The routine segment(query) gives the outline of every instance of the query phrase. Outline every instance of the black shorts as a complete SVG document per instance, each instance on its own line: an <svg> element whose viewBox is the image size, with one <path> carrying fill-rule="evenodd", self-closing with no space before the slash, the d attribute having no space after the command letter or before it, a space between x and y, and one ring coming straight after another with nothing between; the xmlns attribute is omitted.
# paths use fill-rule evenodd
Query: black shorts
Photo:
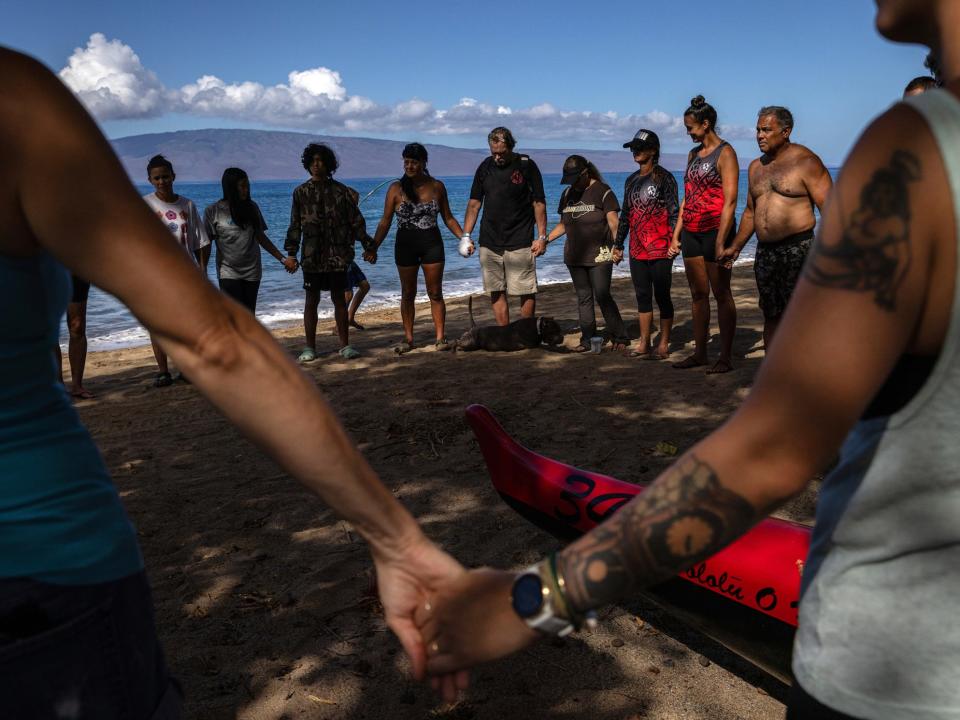
<svg viewBox="0 0 960 720"><path fill-rule="evenodd" d="M61 586L27 578L0 578L0 693L6 718L36 718L68 715L53 712L54 703L78 708L83 717L130 717L169 720L181 719L182 693L169 673L156 632L151 594L143 571L130 576L102 583L71 586Z"/></svg>
<svg viewBox="0 0 960 720"><path fill-rule="evenodd" d="M703 257L705 262L716 263L716 244L718 228L709 231L693 232L683 228L681 232L681 248L683 258ZM733 226L723 246L728 246L735 236L737 227Z"/></svg>
<svg viewBox="0 0 960 720"><path fill-rule="evenodd" d="M409 267L444 262L445 256L442 238L439 228L435 227L429 229L409 228L402 228L397 230L395 245L395 261L398 266Z"/></svg>
<svg viewBox="0 0 960 720"><path fill-rule="evenodd" d="M765 318L777 318L783 314L801 273L808 252L813 242L814 231L811 230L793 235L776 242L758 243L754 265L755 274L758 290L759 304Z"/></svg>
<svg viewBox="0 0 960 720"><path fill-rule="evenodd" d="M367 278L356 262L352 262L347 272L348 276L348 284L350 289L359 287L362 282L366 282Z"/></svg>
<svg viewBox="0 0 960 720"><path fill-rule="evenodd" d="M80 278L75 275L71 275L72 287L71 303L86 303L88 299L90 287L90 283Z"/></svg>
<svg viewBox="0 0 960 720"><path fill-rule="evenodd" d="M227 279L221 278L217 281L222 292L246 307L250 312L255 314L260 281L251 281L239 279Z"/></svg>
<svg viewBox="0 0 960 720"><path fill-rule="evenodd" d="M303 271L303 287L305 290L318 292L325 291L345 293L349 288L348 271L344 270L342 271L328 272L319 272L315 273Z"/></svg>

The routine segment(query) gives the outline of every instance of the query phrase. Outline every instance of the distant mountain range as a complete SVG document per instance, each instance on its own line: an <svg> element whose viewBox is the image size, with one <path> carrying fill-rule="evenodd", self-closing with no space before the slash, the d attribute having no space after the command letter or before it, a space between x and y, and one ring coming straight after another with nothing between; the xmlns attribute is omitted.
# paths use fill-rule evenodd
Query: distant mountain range
<svg viewBox="0 0 960 720"><path fill-rule="evenodd" d="M232 129L207 129L130 136L111 141L113 146L131 177L138 182L145 181L147 160L155 154L163 154L173 163L179 180L218 181L224 169L233 166L244 168L253 180L292 180L306 177L299 158L303 148L310 142L325 142L335 150L340 162L337 178L373 178L397 176L402 172L401 152L404 142L366 138L324 136L290 132ZM543 173L559 173L567 155L578 153L593 161L602 172L632 171L636 167L628 150L532 149L518 146L517 150L531 156ZM487 149L466 149L426 143L429 154L429 170L435 176L471 176L488 153ZM660 163L669 170L684 169L686 155L663 153Z"/></svg>

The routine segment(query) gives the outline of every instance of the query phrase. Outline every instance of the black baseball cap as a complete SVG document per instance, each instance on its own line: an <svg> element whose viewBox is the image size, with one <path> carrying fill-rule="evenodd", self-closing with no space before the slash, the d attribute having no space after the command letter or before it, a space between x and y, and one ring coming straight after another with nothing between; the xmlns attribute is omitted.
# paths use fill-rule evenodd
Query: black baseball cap
<svg viewBox="0 0 960 720"><path fill-rule="evenodd" d="M644 129L640 129L631 140L623 144L623 148L628 148L632 150L655 150L659 151L660 147L659 137L652 131Z"/></svg>
<svg viewBox="0 0 960 720"><path fill-rule="evenodd" d="M577 155L574 155L567 158L563 166L563 173L560 184L573 184L579 177L582 173L588 169L588 164L585 158Z"/></svg>

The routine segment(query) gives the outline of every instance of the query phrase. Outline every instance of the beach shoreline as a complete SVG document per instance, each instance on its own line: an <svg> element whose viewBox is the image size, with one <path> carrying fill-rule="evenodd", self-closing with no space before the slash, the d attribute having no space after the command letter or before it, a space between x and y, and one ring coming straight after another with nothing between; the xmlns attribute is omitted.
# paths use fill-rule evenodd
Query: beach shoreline
<svg viewBox="0 0 960 720"><path fill-rule="evenodd" d="M152 353L142 347L90 353L86 385L97 397L75 406L97 443L138 532L156 604L158 629L173 672L185 686L188 718L270 720L299 716L334 718L399 718L563 717L578 720L620 720L635 717L765 720L783 713L783 688L741 659L640 599L605 609L598 631L538 645L501 663L478 669L466 699L452 709L441 709L427 686L411 682L400 646L384 626L367 551L352 529L242 437L190 384L154 389ZM364 355L350 362L338 357L329 320L318 328L319 361L304 366L382 481L414 513L430 537L467 565L524 568L560 544L521 518L498 497L462 411L472 403L485 404L520 443L557 460L633 482L649 482L674 459L656 449L664 441L684 451L728 418L746 395L764 354L754 280L748 268L736 268L732 285L741 317L731 374L708 376L703 369L674 370L668 362L632 358L606 350L600 356L535 349L514 353L436 352L429 312L418 308L415 350L401 357L390 349L402 336L397 310L372 311L361 316L368 330L351 333L351 341ZM554 316L565 331L568 348L578 341L576 298L570 285L545 286L538 299L538 313ZM677 275L673 293L677 314L671 360L681 359L692 347L689 290ZM636 336L635 302L629 277L612 284L631 335ZM781 515L804 523L813 520L813 491L788 504ZM467 326L465 298L448 302L448 334L454 337ZM295 325L273 332L293 358L300 349L303 329ZM489 302L473 303L478 323L493 322ZM717 356L716 324L708 350Z"/></svg>
<svg viewBox="0 0 960 720"><path fill-rule="evenodd" d="M125 331L126 340L106 340L110 335L99 337L88 337L89 354L141 347L150 347L150 340L147 331L140 325ZM279 319L272 319L270 314L258 313L258 320L272 333L284 336L292 329L302 328L302 300L299 311L291 311ZM358 319L368 315L395 312L399 317L399 300L395 298L382 300L368 299L361 306ZM445 290L444 299L449 303L473 297L487 297L480 286L478 276L476 288L463 292ZM322 295L317 317L321 322L333 320L333 308L328 295ZM419 282L417 300L417 315L430 310L421 275ZM572 282L568 279L549 277L538 282L541 289L569 285L572 289ZM613 281L617 282L629 277L629 264L627 260L619 266L615 266ZM673 266L674 290L681 284L686 288L683 265ZM735 263L736 267L752 267L754 258L748 257L740 259ZM60 342L61 353L68 352L68 342L65 333ZM295 292L303 292L298 288ZM98 302L94 298L91 303Z"/></svg>

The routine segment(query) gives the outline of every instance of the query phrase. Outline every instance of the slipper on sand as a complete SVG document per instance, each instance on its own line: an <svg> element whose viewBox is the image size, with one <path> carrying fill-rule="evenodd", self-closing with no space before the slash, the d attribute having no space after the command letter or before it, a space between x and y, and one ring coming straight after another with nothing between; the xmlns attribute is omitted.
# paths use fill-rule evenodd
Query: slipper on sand
<svg viewBox="0 0 960 720"><path fill-rule="evenodd" d="M311 362L317 359L316 351L311 348L304 348L296 360L300 363L304 363Z"/></svg>
<svg viewBox="0 0 960 720"><path fill-rule="evenodd" d="M339 355L343 358L348 360L353 359L360 357L361 353L348 344L339 350Z"/></svg>
<svg viewBox="0 0 960 720"><path fill-rule="evenodd" d="M409 352L414 349L414 345L410 342L406 340L403 340L394 347L394 352L399 355L405 354Z"/></svg>
<svg viewBox="0 0 960 720"><path fill-rule="evenodd" d="M435 346L436 350L441 351L448 351L452 348L450 344L445 337L440 339L435 342Z"/></svg>

